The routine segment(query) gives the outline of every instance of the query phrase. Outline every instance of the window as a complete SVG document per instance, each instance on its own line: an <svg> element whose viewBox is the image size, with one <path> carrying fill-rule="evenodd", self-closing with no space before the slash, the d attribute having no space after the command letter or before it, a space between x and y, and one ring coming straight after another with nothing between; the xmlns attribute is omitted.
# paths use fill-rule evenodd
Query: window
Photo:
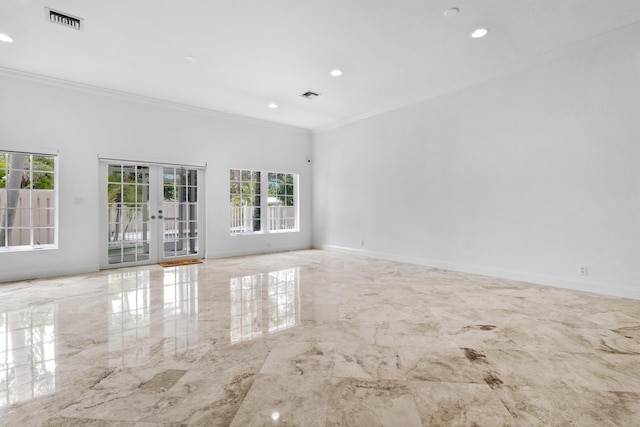
<svg viewBox="0 0 640 427"><path fill-rule="evenodd" d="M230 173L230 233L235 234L258 232L284 232L298 231L297 187L298 175L291 173L271 172L250 170L232 169Z"/></svg>
<svg viewBox="0 0 640 427"><path fill-rule="evenodd" d="M261 181L260 183L261 173L257 171L234 169L230 171L230 198L231 216L230 231L233 233L240 233L261 231Z"/></svg>
<svg viewBox="0 0 640 427"><path fill-rule="evenodd" d="M50 248L56 246L56 234L57 194L55 173L57 156L14 152L0 151L0 250L17 250L41 248Z"/></svg>
<svg viewBox="0 0 640 427"><path fill-rule="evenodd" d="M268 227L269 231L292 231L296 229L296 210L294 194L295 179L293 174L279 173L274 173L268 172Z"/></svg>

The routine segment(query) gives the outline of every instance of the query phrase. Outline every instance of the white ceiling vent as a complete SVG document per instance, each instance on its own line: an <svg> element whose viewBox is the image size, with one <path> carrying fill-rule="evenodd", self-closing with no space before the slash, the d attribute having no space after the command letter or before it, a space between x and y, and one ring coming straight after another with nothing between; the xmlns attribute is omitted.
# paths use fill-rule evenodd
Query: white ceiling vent
<svg viewBox="0 0 640 427"><path fill-rule="evenodd" d="M306 98L309 99L313 99L319 96L320 94L311 91L307 91L307 92L302 94L301 96Z"/></svg>
<svg viewBox="0 0 640 427"><path fill-rule="evenodd" d="M83 19L81 18L75 17L68 14L57 11L49 8L45 8L46 16L48 21L54 23L62 25L66 27L82 31L83 27Z"/></svg>

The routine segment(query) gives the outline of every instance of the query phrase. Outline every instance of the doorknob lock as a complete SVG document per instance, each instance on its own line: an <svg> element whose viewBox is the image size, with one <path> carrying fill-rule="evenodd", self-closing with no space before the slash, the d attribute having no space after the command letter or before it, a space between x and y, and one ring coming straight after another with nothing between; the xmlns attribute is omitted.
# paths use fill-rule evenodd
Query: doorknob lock
<svg viewBox="0 0 640 427"><path fill-rule="evenodd" d="M155 216L153 215L149 218L151 219L155 219Z"/></svg>

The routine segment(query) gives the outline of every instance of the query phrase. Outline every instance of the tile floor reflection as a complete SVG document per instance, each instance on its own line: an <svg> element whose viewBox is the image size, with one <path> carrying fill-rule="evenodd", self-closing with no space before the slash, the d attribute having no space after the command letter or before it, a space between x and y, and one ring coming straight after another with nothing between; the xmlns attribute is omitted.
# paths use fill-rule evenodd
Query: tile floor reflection
<svg viewBox="0 0 640 427"><path fill-rule="evenodd" d="M482 426L523 425L636 426L640 417L640 302L315 250L207 261L203 264L168 268L152 266L105 271L89 274L0 285L0 425L13 426L292 426L430 426L451 425Z"/></svg>
<svg viewBox="0 0 640 427"><path fill-rule="evenodd" d="M230 282L230 300L231 312L230 339L232 344L255 339L268 333L272 333L295 326L298 322L300 313L299 302L299 267L295 267L262 274L257 274L232 278Z"/></svg>
<svg viewBox="0 0 640 427"><path fill-rule="evenodd" d="M55 378L56 366L55 318L56 314L56 304L47 304L41 306L0 314L0 407L4 407L54 393L56 386Z"/></svg>

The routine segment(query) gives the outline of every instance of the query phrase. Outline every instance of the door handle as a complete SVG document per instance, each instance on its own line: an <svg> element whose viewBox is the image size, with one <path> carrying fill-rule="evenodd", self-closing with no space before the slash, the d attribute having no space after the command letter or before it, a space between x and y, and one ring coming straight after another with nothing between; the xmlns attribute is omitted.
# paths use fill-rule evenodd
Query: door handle
<svg viewBox="0 0 640 427"><path fill-rule="evenodd" d="M156 218L153 214L150 218L151 219L155 219Z"/></svg>
<svg viewBox="0 0 640 427"><path fill-rule="evenodd" d="M161 219L164 217L162 215L158 215L158 218Z"/></svg>

